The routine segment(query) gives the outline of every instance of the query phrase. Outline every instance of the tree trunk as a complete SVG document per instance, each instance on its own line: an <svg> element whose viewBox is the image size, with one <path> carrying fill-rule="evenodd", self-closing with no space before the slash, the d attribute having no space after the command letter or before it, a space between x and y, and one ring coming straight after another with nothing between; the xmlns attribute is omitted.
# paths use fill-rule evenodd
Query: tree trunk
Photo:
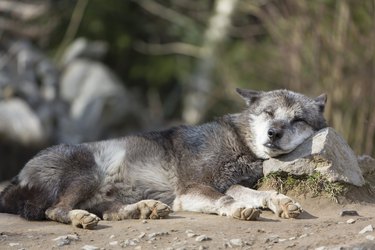
<svg viewBox="0 0 375 250"><path fill-rule="evenodd" d="M195 71L188 81L187 92L185 96L182 115L185 122L191 124L195 124L201 121L207 110L207 106L209 95L213 86L212 79L212 72L215 66L215 62L217 59L217 54L219 46L225 40L229 26L231 22L230 18L235 9L238 0L216 0L214 12L209 21L209 23L205 33L203 43L201 49L201 57L197 63L197 67Z"/></svg>

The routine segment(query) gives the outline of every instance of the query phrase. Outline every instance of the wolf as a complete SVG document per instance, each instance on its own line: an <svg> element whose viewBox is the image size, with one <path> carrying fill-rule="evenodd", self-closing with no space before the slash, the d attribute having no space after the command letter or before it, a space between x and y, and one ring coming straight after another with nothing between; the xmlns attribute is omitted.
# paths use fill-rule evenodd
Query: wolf
<svg viewBox="0 0 375 250"><path fill-rule="evenodd" d="M315 132L327 126L323 115L327 96L323 94L313 99L301 94L287 90L276 90L267 92L244 89L237 89L238 94L246 101L246 107L241 113L225 115L211 122L194 126L182 125L161 131L136 134L117 139L73 145L61 145L53 146L42 151L29 161L20 172L0 194L0 212L17 214L29 220L42 220L46 219L73 225L80 228L93 229L100 220L147 219L166 218L173 211L190 211L221 215L243 220L256 220L260 215L260 209L266 208L271 210L278 216L284 218L296 218L302 211L300 204L289 197L274 191L258 191L250 188L262 177L262 163L264 159L289 153Z"/></svg>

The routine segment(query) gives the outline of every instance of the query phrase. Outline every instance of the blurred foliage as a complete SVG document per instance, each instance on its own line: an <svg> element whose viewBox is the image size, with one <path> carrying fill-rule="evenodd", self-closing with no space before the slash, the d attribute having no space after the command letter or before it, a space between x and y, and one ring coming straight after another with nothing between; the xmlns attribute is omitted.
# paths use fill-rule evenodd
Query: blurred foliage
<svg viewBox="0 0 375 250"><path fill-rule="evenodd" d="M237 2L225 40L218 46L211 88L207 93L208 102L204 120L229 112L236 112L242 104L235 95L233 89L239 87L267 90L279 88L287 88L314 97L325 91L329 96L326 112L328 123L341 132L357 153L374 154L375 128L375 41L375 0L354 1L350 0L243 0ZM184 0L155 0L111 1L89 0L85 7L82 20L79 20L77 31L72 38L83 36L92 39L105 40L111 46L105 61L121 78L127 87L139 91L145 104L151 105L150 96L157 96L164 111L163 117L166 121L181 119L184 92L193 72L200 59L199 54L193 53L195 48L199 49L204 42L206 30L215 5L222 0L202 0L198 1ZM75 9L80 1L51 1L51 16L60 20L43 45L53 55L60 48ZM189 45L189 50L171 48L174 43Z"/></svg>

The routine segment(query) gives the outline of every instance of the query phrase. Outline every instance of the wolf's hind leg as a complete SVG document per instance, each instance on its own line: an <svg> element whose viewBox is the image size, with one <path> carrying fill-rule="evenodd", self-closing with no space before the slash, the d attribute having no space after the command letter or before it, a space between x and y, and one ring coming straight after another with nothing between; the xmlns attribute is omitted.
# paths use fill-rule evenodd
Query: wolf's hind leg
<svg viewBox="0 0 375 250"><path fill-rule="evenodd" d="M167 217L172 210L169 206L159 201L153 200L143 200L136 203L127 205L120 205L122 206L115 205L103 213L103 219L108 220L113 220L136 219L159 219Z"/></svg>
<svg viewBox="0 0 375 250"><path fill-rule="evenodd" d="M76 227L87 229L93 229L99 222L100 218L94 214L87 211L86 210L76 209L78 204L86 199L91 196L95 189L96 181L91 181L90 183L89 178L84 184L80 180L76 181L72 181L69 185L59 197L57 202L52 206L48 208L45 212L46 217L51 220L67 224L71 224ZM88 175L86 177L91 177Z"/></svg>
<svg viewBox="0 0 375 250"><path fill-rule="evenodd" d="M184 191L175 198L173 206L173 209L177 211L186 211L201 212L209 214L217 214L234 218L244 220L255 220L260 216L260 211L255 207L240 201L237 201L231 197L227 195L221 193L209 186L198 184L192 184L187 187Z"/></svg>
<svg viewBox="0 0 375 250"><path fill-rule="evenodd" d="M232 185L226 192L226 194L232 197L236 200L243 202L255 207L262 208L268 208L281 218L295 218L299 216L302 211L300 204L287 196L286 196L275 191L259 191L244 187L240 185Z"/></svg>

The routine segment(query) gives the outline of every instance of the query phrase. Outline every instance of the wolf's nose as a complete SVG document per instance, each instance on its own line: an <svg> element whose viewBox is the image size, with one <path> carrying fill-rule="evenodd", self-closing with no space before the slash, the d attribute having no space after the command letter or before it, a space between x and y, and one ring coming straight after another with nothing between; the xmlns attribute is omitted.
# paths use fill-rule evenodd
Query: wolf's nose
<svg viewBox="0 0 375 250"><path fill-rule="evenodd" d="M267 133L268 137L272 140L276 140L281 138L283 134L282 130L277 128L270 128Z"/></svg>

